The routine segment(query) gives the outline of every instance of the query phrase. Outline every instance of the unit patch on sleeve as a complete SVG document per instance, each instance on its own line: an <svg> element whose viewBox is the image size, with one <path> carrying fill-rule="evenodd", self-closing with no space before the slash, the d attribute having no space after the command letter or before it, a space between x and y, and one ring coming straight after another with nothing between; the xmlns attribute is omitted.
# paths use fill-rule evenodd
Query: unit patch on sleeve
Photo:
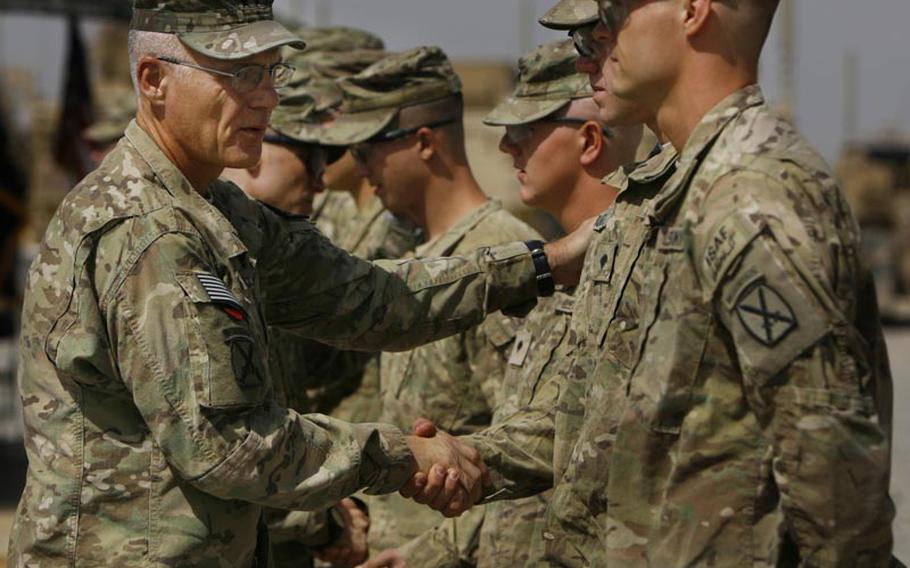
<svg viewBox="0 0 910 568"><path fill-rule="evenodd" d="M794 330L798 328L798 322L793 310L783 297L763 280L759 280L748 287L741 293L735 305L735 309L740 321L747 332L765 346L772 347L778 344Z"/></svg>

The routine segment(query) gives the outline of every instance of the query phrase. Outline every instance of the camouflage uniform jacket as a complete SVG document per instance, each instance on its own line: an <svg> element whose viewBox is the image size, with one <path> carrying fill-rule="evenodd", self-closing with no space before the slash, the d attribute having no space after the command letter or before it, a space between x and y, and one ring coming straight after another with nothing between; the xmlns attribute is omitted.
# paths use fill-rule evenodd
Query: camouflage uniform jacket
<svg viewBox="0 0 910 568"><path fill-rule="evenodd" d="M478 433L464 438L481 452L491 472L493 483L487 500L512 500L537 495L553 487L554 481L561 479L574 446L584 415L584 399L589 377L573 360L579 334L570 325L563 343L554 353L552 362L543 367L533 398L516 412ZM671 145L665 145L660 153L642 162L626 166L606 178L604 183L618 188L621 196L606 215L630 220L633 226L641 211L659 191L675 170L677 154ZM601 252L604 233L597 232L586 257L586 265L581 281L583 286L589 277L597 272L601 262L612 260ZM516 565L537 566L543 563L543 530L535 530L525 562ZM581 535L574 535L570 546L583 550L598 546L596 529ZM581 315L573 315L572 320L580 319Z"/></svg>
<svg viewBox="0 0 910 568"><path fill-rule="evenodd" d="M427 417L447 431L459 434L474 432L489 424L500 401L510 346L521 321L503 316L492 316L478 327L455 336L403 353L383 353L381 366L382 420L406 429L418 417ZM394 495L370 499L371 528L370 537L372 550L399 548L413 567L444 565L474 557L483 510L479 508L458 519L447 520L440 514ZM490 201L469 214L444 234L417 249L416 256L423 257L458 253L486 244L539 238L534 230L505 211L498 202Z"/></svg>
<svg viewBox="0 0 910 568"><path fill-rule="evenodd" d="M502 387L503 397L493 416L492 426L509 422L515 415L526 421L530 417L525 413L535 399L542 397L550 400L551 404L545 414L549 417L558 398L544 394L545 378L554 376L553 369L558 368L569 347L569 325L574 301L573 290L559 290L553 297L542 299L524 322L514 341ZM549 491L517 500L497 501L486 505L486 513L480 535L477 564L481 568L493 568L501 566L523 566L529 561L542 558L544 553L543 540L539 537L543 530L544 513L549 499ZM522 451L538 456L542 448L552 447L552 439L533 438L522 440Z"/></svg>
<svg viewBox="0 0 910 568"><path fill-rule="evenodd" d="M335 248L308 221L289 222L249 199L234 185L215 182L208 191L211 202L199 194L135 122L112 154L63 200L30 271L24 307L19 388L24 409L29 470L10 540L12 566L107 565L164 565L251 566L261 505L301 509L325 507L366 486L372 493L393 491L409 476L413 459L399 431L390 426L346 424L320 415L302 416L275 404L266 363L267 343L266 321L347 346L403 349L469 328L507 301L524 301L536 294L532 263L522 243L482 249L470 257L369 264Z"/></svg>
<svg viewBox="0 0 910 568"><path fill-rule="evenodd" d="M381 407L379 392L379 354L339 349L301 336L291 331L273 327L269 330L271 338L269 362L278 402L300 413L322 413L349 422L376 422L379 418ZM347 192L330 191L324 193L311 219L337 245L364 260L396 259L404 256L415 248L419 236L385 210L378 198L371 199L363 210L358 210L351 196ZM328 544L331 520L326 514L270 509L264 512L272 545L271 558L276 566L302 566L313 549Z"/></svg>
<svg viewBox="0 0 910 568"><path fill-rule="evenodd" d="M601 235L589 254L584 284L577 299L573 331L579 335L571 373L587 377L584 419L565 473L557 481L547 522L548 554L555 565L598 566L886 566L890 549L893 506L888 495L891 384L871 279L858 257L860 235L829 169L788 124L769 110L757 86L732 94L700 122L682 151L677 171L657 196L634 218L619 215L622 202L636 198L627 192L619 196L615 213L597 222ZM599 536L596 546L576 546L587 533Z"/></svg>
<svg viewBox="0 0 910 568"><path fill-rule="evenodd" d="M381 406L379 396L379 355L331 348L319 343L301 344L295 335L282 342L283 353L278 359L292 358L290 369L296 369L299 380L288 391L291 407L301 411L298 405L303 405L311 412L326 413L342 420L354 422L370 422L378 420ZM419 233L397 219L383 207L379 198L372 198L362 210L358 210L349 193L329 191L310 219L338 246L364 260L398 259L413 251L419 241ZM275 337L284 332L276 330Z"/></svg>

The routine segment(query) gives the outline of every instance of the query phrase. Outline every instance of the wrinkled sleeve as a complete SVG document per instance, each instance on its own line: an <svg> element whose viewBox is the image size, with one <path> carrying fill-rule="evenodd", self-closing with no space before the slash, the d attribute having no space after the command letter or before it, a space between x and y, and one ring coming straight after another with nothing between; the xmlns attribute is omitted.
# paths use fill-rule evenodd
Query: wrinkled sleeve
<svg viewBox="0 0 910 568"><path fill-rule="evenodd" d="M444 520L435 526L400 546L398 550L411 567L458 568L464 566L475 566L479 562L477 558L479 539L485 516L485 508L475 507L458 518Z"/></svg>
<svg viewBox="0 0 910 568"><path fill-rule="evenodd" d="M301 415L273 403L265 369L267 353L249 318L238 322L216 306L199 302L188 293L187 276L199 272L213 272L202 244L189 234L166 233L146 246L123 280L108 295L104 308L117 366L142 417L170 466L187 482L219 498L241 500L279 508L309 510L328 507L363 487L373 493L392 492L409 478L414 462L402 435L396 428L379 425L352 425L320 415Z"/></svg>
<svg viewBox="0 0 910 568"><path fill-rule="evenodd" d="M558 363L545 369L538 388L529 404L523 406L502 421L474 434L460 437L480 452L490 472L492 484L488 489L485 501L510 500L538 494L552 488L554 477L554 445L556 433L556 423L560 408L565 405L573 406L568 399L577 394L574 389L569 389L565 377L571 367L571 359L568 355L569 342L561 346L554 358Z"/></svg>
<svg viewBox="0 0 910 568"><path fill-rule="evenodd" d="M705 206L704 230L696 234L695 261L720 323L729 334L741 372L745 394L765 434L764 440L773 456L773 472L788 530L805 566L884 566L889 556L893 507L888 496L890 456L888 433L881 420L891 402L878 399L882 380L890 383L889 377L878 372L871 338L862 337L855 322L869 314L857 314L858 291L866 285L850 244L825 223L805 220L811 201L798 187L783 187L770 177L742 171L728 176L713 187Z"/></svg>
<svg viewBox="0 0 910 568"><path fill-rule="evenodd" d="M264 294L266 318L269 323L340 347L368 350L406 350L465 330L478 324L486 315L503 309L533 302L537 293L533 263L526 246L522 242L482 248L469 255L437 259L364 261L335 246L308 222L288 222L263 209L265 241L271 245L262 249L258 269Z"/></svg>

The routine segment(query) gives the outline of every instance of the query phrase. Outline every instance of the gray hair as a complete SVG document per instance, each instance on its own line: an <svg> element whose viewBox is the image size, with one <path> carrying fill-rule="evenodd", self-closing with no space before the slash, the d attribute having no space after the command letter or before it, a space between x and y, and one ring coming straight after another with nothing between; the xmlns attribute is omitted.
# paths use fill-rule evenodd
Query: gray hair
<svg viewBox="0 0 910 568"><path fill-rule="evenodd" d="M139 61L145 56L162 57L168 57L180 60L191 59L189 51L175 35L165 33L130 30L128 34L128 48L130 71L132 81L137 94L139 96L138 65ZM177 67L174 72L181 73L185 71L185 67Z"/></svg>

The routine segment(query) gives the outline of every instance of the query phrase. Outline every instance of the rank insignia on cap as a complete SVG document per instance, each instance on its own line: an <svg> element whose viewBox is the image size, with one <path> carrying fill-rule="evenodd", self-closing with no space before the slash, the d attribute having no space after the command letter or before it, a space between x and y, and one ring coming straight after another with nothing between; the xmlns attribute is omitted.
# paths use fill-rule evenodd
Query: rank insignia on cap
<svg viewBox="0 0 910 568"><path fill-rule="evenodd" d="M196 277L208 295L211 302L223 306L225 311L232 319L239 320L245 319L243 306L239 301L220 279L208 273L196 273Z"/></svg>
<svg viewBox="0 0 910 568"><path fill-rule="evenodd" d="M781 295L763 281L758 281L744 290L736 304L735 309L740 320L747 332L766 347L774 347L798 327L798 321L791 307Z"/></svg>

